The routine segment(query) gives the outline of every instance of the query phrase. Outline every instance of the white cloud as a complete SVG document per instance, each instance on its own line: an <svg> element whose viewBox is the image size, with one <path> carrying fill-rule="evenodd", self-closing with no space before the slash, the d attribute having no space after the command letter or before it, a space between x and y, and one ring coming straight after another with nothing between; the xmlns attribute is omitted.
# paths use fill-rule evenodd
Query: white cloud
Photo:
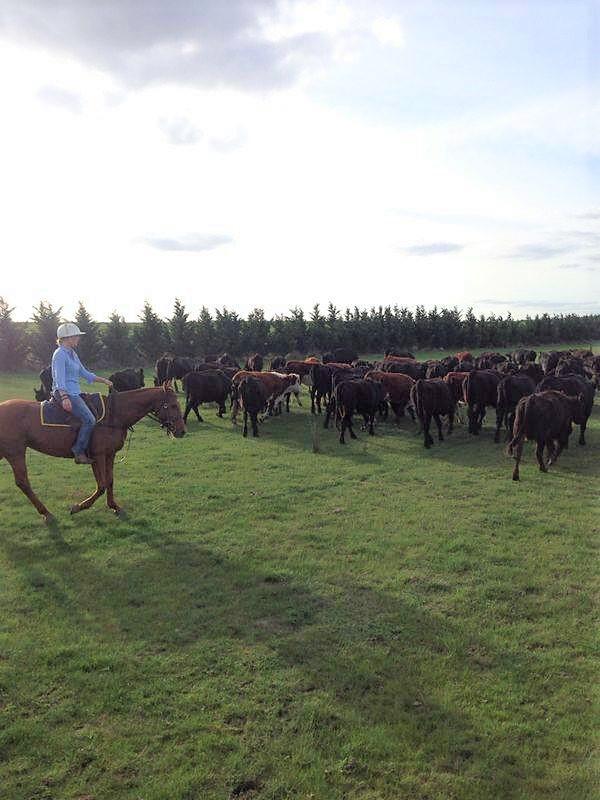
<svg viewBox="0 0 600 800"><path fill-rule="evenodd" d="M399 19L395 17L377 17L372 24L372 32L376 39L383 45L399 48L404 46L405 42L405 38L403 28Z"/></svg>

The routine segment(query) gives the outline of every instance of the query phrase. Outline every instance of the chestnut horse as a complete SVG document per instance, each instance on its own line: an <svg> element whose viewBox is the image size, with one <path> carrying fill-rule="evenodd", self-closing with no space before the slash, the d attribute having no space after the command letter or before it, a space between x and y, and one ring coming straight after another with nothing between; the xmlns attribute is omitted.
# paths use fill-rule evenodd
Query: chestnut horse
<svg viewBox="0 0 600 800"><path fill-rule="evenodd" d="M97 484L95 492L86 499L71 507L72 514L88 508L106 491L108 507L118 514L122 511L113 496L113 467L116 452L122 448L129 428L148 414L153 414L170 435L180 438L185 434L185 427L178 401L169 381L156 388L144 388L111 394L106 398L107 408L106 418L95 426L89 449L90 455L95 459L92 468ZM72 449L77 431L70 427L48 427L41 424L39 403L25 400L8 400L0 404L0 459L5 458L12 467L16 483L48 524L55 521L53 516L32 490L28 477L25 457L27 446L47 455L65 458L73 458Z"/></svg>

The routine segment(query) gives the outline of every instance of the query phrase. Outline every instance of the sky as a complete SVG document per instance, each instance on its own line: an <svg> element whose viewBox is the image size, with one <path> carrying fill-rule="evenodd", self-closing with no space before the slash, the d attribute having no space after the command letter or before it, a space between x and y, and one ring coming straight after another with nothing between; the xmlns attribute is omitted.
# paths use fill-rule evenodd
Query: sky
<svg viewBox="0 0 600 800"><path fill-rule="evenodd" d="M600 0L286 0L3 0L0 9L0 219L0 294L15 308L14 319L26 319L40 299L62 307L65 318L72 317L80 299L97 320L115 311L134 321L146 299L165 317L178 296L195 317L202 306L284 315L291 307L400 305L453 306L487 314L600 313Z"/></svg>

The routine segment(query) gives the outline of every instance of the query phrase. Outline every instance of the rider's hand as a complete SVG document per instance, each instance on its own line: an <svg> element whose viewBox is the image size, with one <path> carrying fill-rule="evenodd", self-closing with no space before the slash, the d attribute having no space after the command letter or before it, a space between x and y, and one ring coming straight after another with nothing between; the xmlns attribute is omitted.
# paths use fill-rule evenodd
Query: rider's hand
<svg viewBox="0 0 600 800"><path fill-rule="evenodd" d="M113 388L113 382L109 380L106 380L106 384L109 388Z"/></svg>
<svg viewBox="0 0 600 800"><path fill-rule="evenodd" d="M66 397L62 399L62 406L64 410L68 413L72 413L72 404L70 398Z"/></svg>

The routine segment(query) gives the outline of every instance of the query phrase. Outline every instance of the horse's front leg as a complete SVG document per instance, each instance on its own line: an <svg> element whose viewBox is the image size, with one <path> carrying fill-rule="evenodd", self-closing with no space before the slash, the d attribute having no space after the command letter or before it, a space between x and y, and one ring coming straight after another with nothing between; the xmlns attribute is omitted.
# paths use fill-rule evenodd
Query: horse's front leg
<svg viewBox="0 0 600 800"><path fill-rule="evenodd" d="M33 491L29 481L26 464L25 451L15 456L5 456L13 471L15 483L28 498L35 507L39 514L43 516L46 523L51 524L56 520L43 503L39 499Z"/></svg>
<svg viewBox="0 0 600 800"><path fill-rule="evenodd" d="M122 514L122 508L119 506L114 498L113 487L113 476L115 453L113 453L106 457L106 477L107 499L107 506L113 510L116 515Z"/></svg>
<svg viewBox="0 0 600 800"><path fill-rule="evenodd" d="M92 469L97 483L97 487L93 494L79 503L71 506L70 513L74 514L91 507L100 496L106 492L106 459L104 455L98 455L92 465Z"/></svg>

